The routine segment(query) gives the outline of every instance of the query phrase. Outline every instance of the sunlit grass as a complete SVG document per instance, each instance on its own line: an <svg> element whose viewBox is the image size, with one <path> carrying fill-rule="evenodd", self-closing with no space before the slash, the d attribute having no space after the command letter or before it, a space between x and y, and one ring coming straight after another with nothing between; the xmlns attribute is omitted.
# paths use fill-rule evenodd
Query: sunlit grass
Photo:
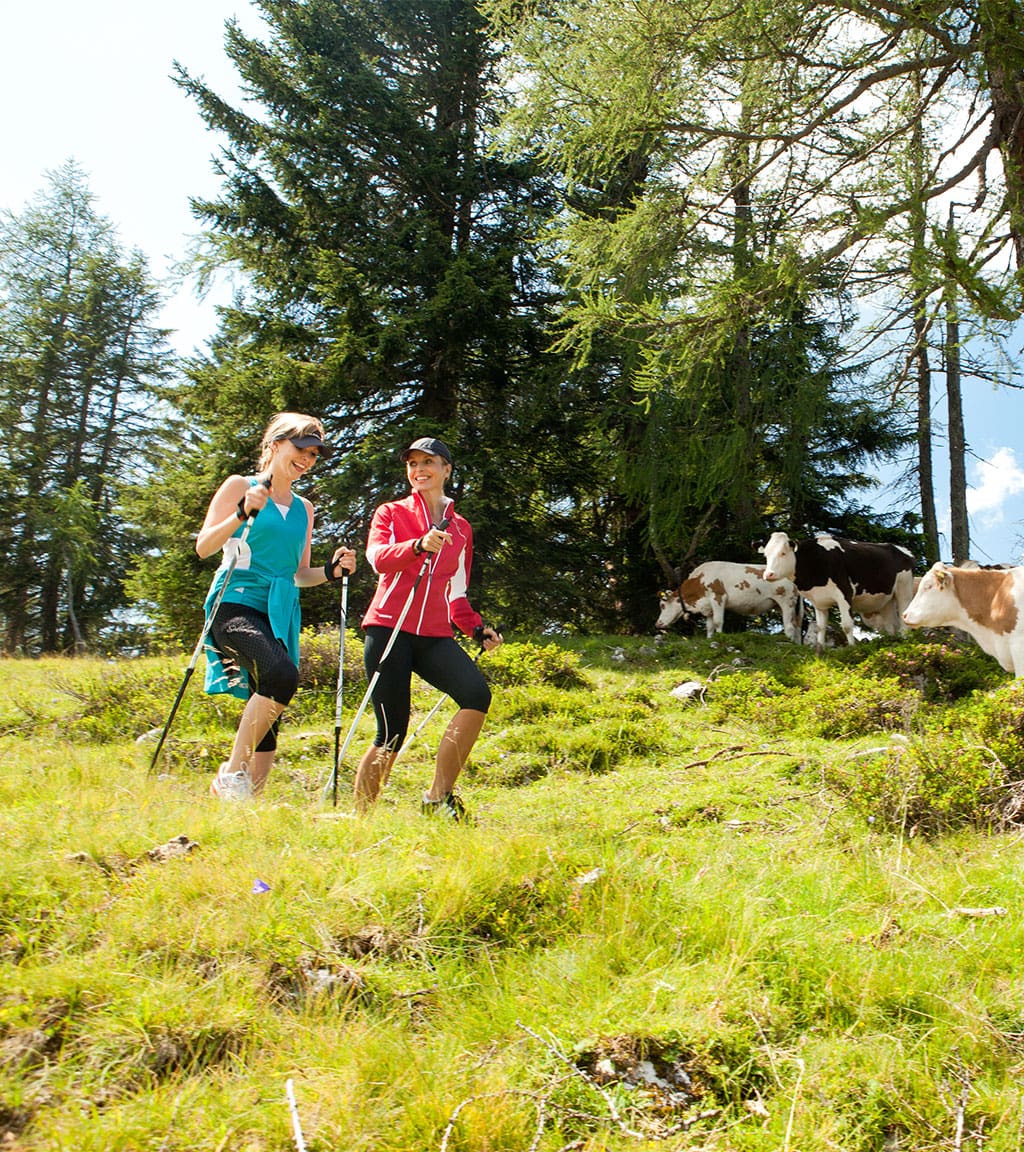
<svg viewBox="0 0 1024 1152"><path fill-rule="evenodd" d="M375 813L356 819L349 798L351 763L344 766L338 808L320 799L333 751L333 690L300 702L282 733L280 763L263 802L223 808L207 796L209 774L229 743L236 711L217 712L191 688L158 771L148 772L152 744L134 742L170 702L182 667L174 660L134 661L130 677L101 662L7 661L0 710L0 1137L17 1149L283 1149L294 1144L284 1085L293 1080L307 1148L382 1152L593 1149L865 1150L964 1146L992 1152L1019 1147L1024 1039L1019 831L963 826L929 838L902 824L882 827L826 784L837 764L854 771L863 751L891 739L873 682L769 636L718 641L572 641L583 682L575 687L544 680L569 673L527 652L513 653L462 787L476 822L459 827L422 820L417 807L444 714L398 766ZM813 708L800 712L800 694L831 702L842 687L859 698L855 734L825 739ZM714 683L748 675L755 709L715 710ZM710 685L705 705L670 697L674 685L693 678ZM103 682L128 696L80 718ZM163 860L149 854L178 836L193 847ZM923 703L909 722L924 741L933 715ZM782 694L757 696L760 672L770 673ZM425 712L437 697L422 690L414 705ZM743 701L742 679L719 698Z"/></svg>

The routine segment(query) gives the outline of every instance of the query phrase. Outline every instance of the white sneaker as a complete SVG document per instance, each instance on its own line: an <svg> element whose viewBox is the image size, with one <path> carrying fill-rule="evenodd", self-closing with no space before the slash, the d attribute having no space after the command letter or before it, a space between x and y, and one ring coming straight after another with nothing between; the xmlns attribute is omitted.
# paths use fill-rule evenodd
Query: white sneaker
<svg viewBox="0 0 1024 1152"><path fill-rule="evenodd" d="M243 765L242 769L236 772L228 771L228 763L224 762L220 766L216 775L210 786L210 794L222 800L232 802L252 800L254 794L253 785L247 766Z"/></svg>

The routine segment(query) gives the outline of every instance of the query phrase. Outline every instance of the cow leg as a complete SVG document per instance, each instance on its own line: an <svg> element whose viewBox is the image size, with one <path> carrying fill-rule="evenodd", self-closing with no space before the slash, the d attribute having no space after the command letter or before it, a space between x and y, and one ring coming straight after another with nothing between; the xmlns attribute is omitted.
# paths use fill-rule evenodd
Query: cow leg
<svg viewBox="0 0 1024 1152"><path fill-rule="evenodd" d="M842 629L846 637L847 644L852 647L855 643L854 626L854 622L848 602L842 598L838 598L837 605Z"/></svg>
<svg viewBox="0 0 1024 1152"><path fill-rule="evenodd" d="M901 635L907 630L903 620L903 613L909 605L914 595L914 577L911 569L899 572L894 583L893 596L896 608L895 617L895 630L894 634Z"/></svg>
<svg viewBox="0 0 1024 1152"><path fill-rule="evenodd" d="M820 655L824 649L827 632L828 620L828 606L824 607L814 604L815 616L815 624L816 632L814 645L816 653Z"/></svg>
<svg viewBox="0 0 1024 1152"><path fill-rule="evenodd" d="M709 638L718 633L724 632L725 601L716 598L711 600L711 614L708 618L709 624L709 629L708 634Z"/></svg>
<svg viewBox="0 0 1024 1152"><path fill-rule="evenodd" d="M879 615L879 630L888 635L900 635L902 631L901 620L895 599L890 601Z"/></svg>
<svg viewBox="0 0 1024 1152"><path fill-rule="evenodd" d="M791 600L785 599L777 602L782 616L784 633L790 641L798 642L795 605Z"/></svg>

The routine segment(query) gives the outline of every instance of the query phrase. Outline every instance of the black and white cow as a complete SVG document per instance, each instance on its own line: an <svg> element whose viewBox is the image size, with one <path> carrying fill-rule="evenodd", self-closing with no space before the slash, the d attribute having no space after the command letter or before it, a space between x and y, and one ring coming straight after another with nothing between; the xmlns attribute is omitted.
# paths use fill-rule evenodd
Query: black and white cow
<svg viewBox="0 0 1024 1152"><path fill-rule="evenodd" d="M903 626L901 615L912 599L914 586L912 554L900 546L883 543L856 542L823 534L793 543L785 532L774 532L761 550L766 557L765 579L787 578L793 581L800 594L814 606L818 650L823 646L830 607L836 606L848 644L854 644L853 610L861 615L873 629L890 634L901 633Z"/></svg>
<svg viewBox="0 0 1024 1152"><path fill-rule="evenodd" d="M725 609L747 616L758 615L777 608L781 613L784 633L792 640L798 640L799 624L799 594L790 579L765 580L761 566L723 561L710 561L696 567L677 589L662 596L656 628L662 631L685 613L704 615L708 639L723 630Z"/></svg>

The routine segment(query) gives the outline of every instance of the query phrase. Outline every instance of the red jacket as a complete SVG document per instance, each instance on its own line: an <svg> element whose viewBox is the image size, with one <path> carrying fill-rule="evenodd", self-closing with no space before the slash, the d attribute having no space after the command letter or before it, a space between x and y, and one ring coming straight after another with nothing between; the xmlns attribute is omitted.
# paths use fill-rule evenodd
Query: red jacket
<svg viewBox="0 0 1024 1152"><path fill-rule="evenodd" d="M394 628L417 578L426 568L400 630L424 636L452 636L452 624L470 636L483 619L469 604L467 594L472 558L472 530L469 522L456 512L450 498L445 509L453 544L444 544L438 553L415 555L414 545L432 526L425 502L419 494L413 493L405 499L380 505L373 515L366 548L366 558L379 577L374 595L361 623L363 628L376 625Z"/></svg>

